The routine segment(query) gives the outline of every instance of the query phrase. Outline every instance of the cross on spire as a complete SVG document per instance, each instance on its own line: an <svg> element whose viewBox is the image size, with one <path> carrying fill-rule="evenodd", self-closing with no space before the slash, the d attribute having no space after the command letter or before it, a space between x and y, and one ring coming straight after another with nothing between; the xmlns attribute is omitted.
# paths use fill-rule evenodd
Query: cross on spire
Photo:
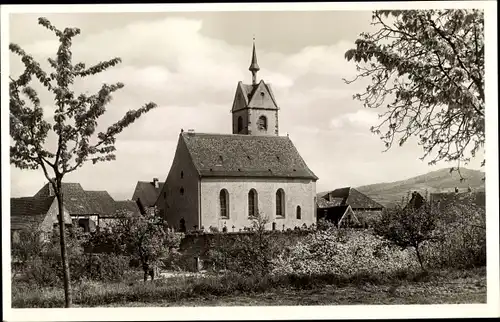
<svg viewBox="0 0 500 322"><path fill-rule="evenodd" d="M257 59L255 45L255 35L253 38L253 48L251 64L249 68L249 69L252 73L252 84L255 85L256 85L257 81L256 80L256 75L259 70L260 70L259 66L257 62Z"/></svg>

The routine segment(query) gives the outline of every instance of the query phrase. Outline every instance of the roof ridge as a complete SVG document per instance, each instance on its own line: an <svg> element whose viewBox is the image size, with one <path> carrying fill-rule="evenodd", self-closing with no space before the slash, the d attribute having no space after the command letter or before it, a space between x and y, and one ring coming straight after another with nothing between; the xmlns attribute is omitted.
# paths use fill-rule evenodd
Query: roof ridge
<svg viewBox="0 0 500 322"><path fill-rule="evenodd" d="M222 133L198 132L194 132L190 133L185 131L181 133L181 135L186 136L194 135L195 136L223 136L236 137L257 138L277 138L290 139L289 136L283 135L254 135L242 134Z"/></svg>

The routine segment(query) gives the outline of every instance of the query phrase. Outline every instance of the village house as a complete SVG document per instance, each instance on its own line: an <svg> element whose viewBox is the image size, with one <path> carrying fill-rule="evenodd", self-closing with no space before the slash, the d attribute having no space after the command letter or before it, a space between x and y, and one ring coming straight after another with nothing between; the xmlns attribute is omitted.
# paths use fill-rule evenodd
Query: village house
<svg viewBox="0 0 500 322"><path fill-rule="evenodd" d="M344 216L344 213L349 214L349 212L341 211L344 208L336 208L341 207L349 206L354 214L357 221L364 226L370 226L382 215L383 206L357 190L351 187L345 187L326 192L318 193L317 200L317 206L318 218L338 218L339 210Z"/></svg>
<svg viewBox="0 0 500 322"><path fill-rule="evenodd" d="M59 210L57 200L54 196L42 196L38 197L29 197L11 198L10 203L11 240L13 244L19 242L20 232L24 230L34 230L38 229L41 233L40 237L41 241L46 241L49 237L52 231L58 224L58 218ZM63 209L63 215L64 221L67 226L72 226L72 220L67 210Z"/></svg>
<svg viewBox="0 0 500 322"><path fill-rule="evenodd" d="M164 182L160 182L157 177L152 179L154 180L150 182L148 181L138 181L135 188L133 193L132 200L136 201L137 204L142 214L145 214L150 208L154 207L156 201L160 193L163 188Z"/></svg>
<svg viewBox="0 0 500 322"><path fill-rule="evenodd" d="M318 211L317 216L318 220L323 219L328 221L332 223L339 228L354 228L363 226L355 214L350 205L344 205L342 206L337 206L326 208L320 209L323 211Z"/></svg>
<svg viewBox="0 0 500 322"><path fill-rule="evenodd" d="M259 214L270 219L266 228L280 230L313 225L316 221L315 197L317 177L308 167L289 137L279 135L279 108L270 85L262 80L257 82L257 72L259 70L254 43L250 68L252 75L252 84L238 83L232 107L232 134L218 134L196 133L193 129L186 132L181 130L174 158L164 185L156 201L156 205L168 223L177 230L183 231L203 228L207 230L211 227L223 231L238 231L251 226L252 220Z"/></svg>
<svg viewBox="0 0 500 322"><path fill-rule="evenodd" d="M79 183L70 183L62 182L63 201L64 207L69 214L75 226L83 228L85 232L95 231L99 227L104 227L117 218L121 214L137 215L140 214L139 208L135 202L131 200L121 201L115 201L107 191L85 191ZM55 196L52 185L48 182L35 194L34 198L46 198Z"/></svg>

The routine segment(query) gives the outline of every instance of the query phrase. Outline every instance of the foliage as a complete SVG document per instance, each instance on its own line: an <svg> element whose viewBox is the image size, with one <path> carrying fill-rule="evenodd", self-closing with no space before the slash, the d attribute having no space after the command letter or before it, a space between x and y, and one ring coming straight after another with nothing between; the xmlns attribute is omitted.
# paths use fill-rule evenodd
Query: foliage
<svg viewBox="0 0 500 322"><path fill-rule="evenodd" d="M30 260L38 256L43 251L44 245L43 239L45 235L34 225L30 225L27 229L19 231L16 240L12 242L11 246L12 268L12 277L15 278L18 274L27 271Z"/></svg>
<svg viewBox="0 0 500 322"><path fill-rule="evenodd" d="M272 260L278 249L278 245L273 242L272 237L266 230L266 226L269 222L269 219L260 213L252 219L252 224L249 232L244 234L236 234L232 239L226 238L222 235L217 236L209 252L209 259L214 265L216 269L230 270L230 271L246 275L261 276L268 274L272 268Z"/></svg>
<svg viewBox="0 0 500 322"><path fill-rule="evenodd" d="M347 229L338 229L333 227L326 230L319 230L309 235L295 245L286 249L273 260L273 274L277 275L290 274L306 275L333 274L341 276L357 276L361 274L373 275L390 273L413 268L412 254L406 250L401 250L394 247L389 242L367 230Z"/></svg>
<svg viewBox="0 0 500 322"><path fill-rule="evenodd" d="M326 218L322 218L318 220L317 225L317 229L325 231L326 230L330 230L336 228L336 225L332 222L328 220L324 219Z"/></svg>
<svg viewBox="0 0 500 322"><path fill-rule="evenodd" d="M448 207L441 212L439 221L436 228L438 235L443 236L443 238L430 242L424 246L423 251L430 265L440 268L446 267L463 268L468 268L486 265L486 224L485 209L466 202L466 204L455 204Z"/></svg>
<svg viewBox="0 0 500 322"><path fill-rule="evenodd" d="M110 253L112 254L92 254L86 255L87 261L85 268L85 272L84 276L86 276L87 280L100 281L119 281L123 279L124 274L129 267L129 258L126 256Z"/></svg>
<svg viewBox="0 0 500 322"><path fill-rule="evenodd" d="M365 92L354 95L365 107L380 108L386 105L387 111L379 116L383 119L379 125L371 128L372 132L379 135L388 149L392 147L394 140L399 140L399 145L403 145L412 136L418 137L424 151L423 160L434 153L430 163L433 164L441 160L469 162L468 152L473 157L484 145L485 134L484 53L484 13L480 10L447 9L445 10L389 10L375 11L372 17L373 25L379 29L372 33L361 33L360 38L355 41L356 48L348 50L345 54L346 59L355 61L358 73L354 80L344 82L349 83L366 78L372 80Z"/></svg>
<svg viewBox="0 0 500 322"><path fill-rule="evenodd" d="M178 249L183 234L179 234L167 231L167 227L162 217L158 216L153 213L138 216L123 214L117 217L115 223L110 225L109 230L97 233L93 236L93 246L105 244L111 247L113 251L130 256L141 263L146 277L150 270L158 266L161 259L166 257L172 249Z"/></svg>
<svg viewBox="0 0 500 322"><path fill-rule="evenodd" d="M418 208L410 206L405 207L398 205L391 209L384 209L381 219L375 226L375 232L379 235L384 237L393 242L397 245L404 249L408 247L414 248L420 265L423 270L425 269L424 264L424 260L421 253L421 247L424 242L440 239L435 230L438 216L437 212L431 207L429 203L426 203Z"/></svg>
<svg viewBox="0 0 500 322"><path fill-rule="evenodd" d="M55 229L47 242L39 238L39 232L35 230L25 230L22 235L25 240L30 242L22 243L22 248L17 246L13 246L13 253L17 253L16 258L26 259L20 267L19 265L18 278L13 280L19 280L24 281L31 285L46 286L60 286L63 272L59 242L58 229ZM79 283L84 280L111 281L121 280L125 271L128 267L128 258L124 256L113 254L90 254L84 252L84 245L88 245L89 235L78 229L71 229L68 235L68 254L72 276L72 283Z"/></svg>

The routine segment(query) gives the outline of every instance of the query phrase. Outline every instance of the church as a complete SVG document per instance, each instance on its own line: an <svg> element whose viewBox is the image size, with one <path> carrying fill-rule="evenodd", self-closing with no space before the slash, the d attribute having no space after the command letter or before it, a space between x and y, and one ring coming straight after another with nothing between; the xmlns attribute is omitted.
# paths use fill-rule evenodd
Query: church
<svg viewBox="0 0 500 322"><path fill-rule="evenodd" d="M232 134L212 134L181 130L171 168L155 204L170 226L179 231L186 231L203 228L207 232L210 228L222 231L239 231L251 227L253 218L259 214L269 220L266 229L281 230L297 227L309 226L316 223L316 182L318 178L309 168L288 136L279 136L279 107L270 85L262 80L257 81L257 73L259 69L254 42L250 68L252 75L252 84L245 84L238 82L232 108Z"/></svg>

